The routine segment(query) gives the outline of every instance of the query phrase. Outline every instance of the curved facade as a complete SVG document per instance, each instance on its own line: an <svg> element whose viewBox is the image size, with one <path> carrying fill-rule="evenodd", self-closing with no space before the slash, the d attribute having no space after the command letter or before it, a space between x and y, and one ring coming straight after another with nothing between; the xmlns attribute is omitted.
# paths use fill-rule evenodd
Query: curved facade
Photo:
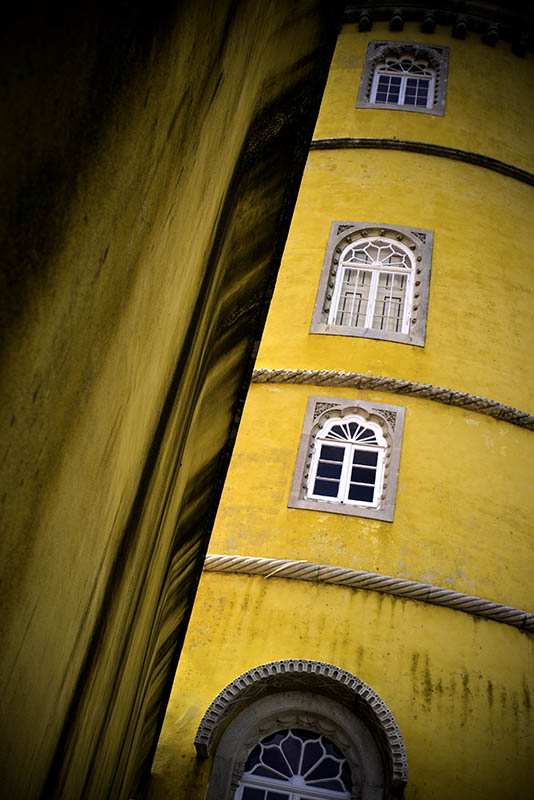
<svg viewBox="0 0 534 800"><path fill-rule="evenodd" d="M354 22L341 30L238 436L209 551L236 558L210 562L203 576L154 765L151 797L205 798L216 753L198 759L192 746L199 722L213 699L242 673L271 662L297 658L333 665L366 683L388 705L399 727L408 758L408 781L384 781L380 796L423 800L528 799L533 779L528 741L534 707L532 634L531 593L533 495L529 471L534 447L531 339L534 327L530 231L534 209L528 174L534 170L532 143L533 109L526 101L533 70L532 56L520 60L505 43L486 48L478 37L454 38L449 27L438 25L431 35L414 22L395 32L384 22L363 33ZM415 85L411 65L391 74L389 103L355 107L371 41L395 43L400 58L434 46L448 62L443 115L431 113L434 74ZM427 305L419 307L422 279L414 256L414 282L404 279L399 258L362 254L362 240L410 244L409 231L433 236ZM328 255L333 222L342 236L356 229L355 253L342 281L335 243ZM518 424L483 413L470 396L483 397L527 413ZM387 445L382 474L378 468L365 420L381 420ZM424 342L409 343L405 332L422 312L427 317ZM415 387L418 383L466 394L456 405ZM379 511L395 477L392 520ZM343 372L369 376L362 389L343 381ZM309 332L319 302L327 328ZM406 108L412 86L426 109ZM338 441L315 438L317 430L335 430ZM242 789L237 764L232 792ZM350 796L369 798L364 784ZM289 782L286 797L301 797ZM398 330L406 337L383 336L386 331ZM414 386L411 397L401 387Z"/></svg>

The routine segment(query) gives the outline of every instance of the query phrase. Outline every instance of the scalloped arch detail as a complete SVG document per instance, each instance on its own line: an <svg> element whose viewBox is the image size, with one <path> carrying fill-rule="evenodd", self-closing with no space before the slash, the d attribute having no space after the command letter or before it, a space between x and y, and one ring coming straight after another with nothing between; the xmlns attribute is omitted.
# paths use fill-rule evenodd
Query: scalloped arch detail
<svg viewBox="0 0 534 800"><path fill-rule="evenodd" d="M261 697L286 691L299 691L333 697L340 703L355 713L363 720L379 742L386 761L385 767L389 772L391 787L398 790L403 788L407 781L407 755L402 735L393 714L385 703L371 687L347 671L328 663L304 659L289 659L262 664L240 675L223 689L215 698L206 711L199 725L195 739L195 745L198 757L203 758L209 757L229 721L248 705Z"/></svg>

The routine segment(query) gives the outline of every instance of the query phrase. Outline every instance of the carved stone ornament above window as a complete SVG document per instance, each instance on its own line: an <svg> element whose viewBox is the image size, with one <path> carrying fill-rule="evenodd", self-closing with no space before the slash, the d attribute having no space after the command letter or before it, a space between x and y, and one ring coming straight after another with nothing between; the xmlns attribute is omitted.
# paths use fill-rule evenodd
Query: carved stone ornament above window
<svg viewBox="0 0 534 800"><path fill-rule="evenodd" d="M310 333L350 336L377 339L424 347L425 340L433 241L433 232L423 229L380 223L334 221L331 227L310 329Z"/></svg>
<svg viewBox="0 0 534 800"><path fill-rule="evenodd" d="M366 108L410 111L443 116L445 109L445 102L448 73L448 48L444 46L409 42L373 41L369 43L357 101L357 108Z"/></svg>

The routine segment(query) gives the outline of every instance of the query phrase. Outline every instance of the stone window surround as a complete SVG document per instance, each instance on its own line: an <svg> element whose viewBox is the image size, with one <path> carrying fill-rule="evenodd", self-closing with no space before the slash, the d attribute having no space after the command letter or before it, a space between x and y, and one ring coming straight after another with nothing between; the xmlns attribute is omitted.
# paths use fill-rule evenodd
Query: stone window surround
<svg viewBox="0 0 534 800"><path fill-rule="evenodd" d="M443 116L445 111L445 103L448 74L449 49L445 46L424 43L377 40L369 42L356 105L357 109L367 109L396 110ZM413 56L417 60L424 60L435 73L433 102L430 108L407 105L376 103L370 100L374 74L377 64L388 57L398 58L404 55Z"/></svg>
<svg viewBox="0 0 534 800"><path fill-rule="evenodd" d="M395 503L405 411L403 406L395 406L353 399L313 396L308 398L308 403L294 473L288 506L292 508L342 514L392 522L394 518ZM381 496L378 507L374 507L307 498L307 481L317 435L327 421L333 418L346 416L356 414L379 424L388 443Z"/></svg>
<svg viewBox="0 0 534 800"><path fill-rule="evenodd" d="M425 229L380 223L345 221L333 221L331 226L315 303L310 330L310 334L325 334L349 336L389 341L423 347L425 342L433 243L433 232ZM370 238L376 236L392 239L406 245L413 253L415 268L412 297L407 296L406 301L411 306L410 325L407 333L380 330L371 328L344 326L328 323L330 308L341 253L348 244L360 238Z"/></svg>

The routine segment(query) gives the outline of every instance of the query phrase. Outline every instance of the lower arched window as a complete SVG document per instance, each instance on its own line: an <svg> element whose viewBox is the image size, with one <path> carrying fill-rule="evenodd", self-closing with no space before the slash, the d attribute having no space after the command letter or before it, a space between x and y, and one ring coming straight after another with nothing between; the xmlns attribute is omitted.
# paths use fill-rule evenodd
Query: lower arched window
<svg viewBox="0 0 534 800"><path fill-rule="evenodd" d="M349 800L352 796L352 782L351 771L346 758L336 745L327 737L314 731L297 728L292 728L278 731L262 739L251 751L245 765L245 769L235 796L237 800Z"/></svg>

